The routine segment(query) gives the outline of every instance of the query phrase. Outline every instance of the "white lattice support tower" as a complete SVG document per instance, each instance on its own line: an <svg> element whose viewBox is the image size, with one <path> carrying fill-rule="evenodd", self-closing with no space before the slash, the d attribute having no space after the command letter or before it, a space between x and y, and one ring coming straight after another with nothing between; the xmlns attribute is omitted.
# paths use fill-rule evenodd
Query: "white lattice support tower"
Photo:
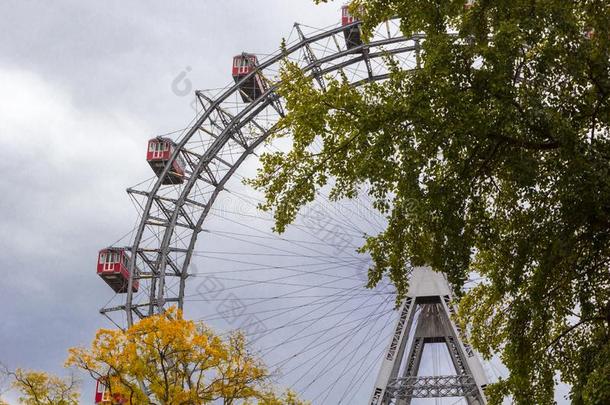
<svg viewBox="0 0 610 405"><path fill-rule="evenodd" d="M487 380L478 356L467 343L463 332L454 322L451 317L454 311L451 301L451 288L446 278L428 267L415 267L411 274L409 292L399 311L399 316L392 337L385 354L369 403L371 405L408 405L415 398L464 397L469 405L481 405L486 403L484 392ZM428 343L445 343L453 365L456 371L456 375L430 376L419 376L418 372L422 357L424 346Z"/></svg>

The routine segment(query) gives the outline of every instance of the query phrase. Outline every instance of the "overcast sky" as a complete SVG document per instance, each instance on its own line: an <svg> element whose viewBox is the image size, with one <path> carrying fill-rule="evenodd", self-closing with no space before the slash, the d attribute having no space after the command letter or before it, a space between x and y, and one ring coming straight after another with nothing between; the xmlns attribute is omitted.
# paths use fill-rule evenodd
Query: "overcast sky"
<svg viewBox="0 0 610 405"><path fill-rule="evenodd" d="M192 91L181 97L175 90L177 76L183 88L203 89L223 87L231 81L230 66L232 55L245 51L263 54L273 53L296 21L319 28L337 23L341 1L316 7L311 0L268 0L132 1L108 0L102 1L63 0L49 1L3 0L0 4L0 171L0 207L4 215L0 223L0 360L10 366L40 369L61 373L68 347L90 342L97 328L109 325L97 312L108 298L108 287L95 276L96 252L128 232L137 217L124 189L152 175L144 160L144 144L152 135L180 129L192 119ZM83 403L89 403L90 393L84 392Z"/></svg>
<svg viewBox="0 0 610 405"><path fill-rule="evenodd" d="M90 1L72 0L44 1L5 0L0 3L0 158L0 207L5 214L0 222L0 321L0 360L12 368L23 367L60 372L68 347L90 342L97 328L108 325L97 312L108 298L108 287L94 275L97 250L113 242L130 229L137 216L124 189L152 175L144 160L144 144L152 135L180 129L192 119L192 91L181 97L171 90L174 79L184 72L193 89L221 88L231 81L230 68L232 55L242 52L273 53L297 20L320 28L337 22L340 3L317 7L309 0L205 1ZM89 401L89 393L84 394L83 402Z"/></svg>

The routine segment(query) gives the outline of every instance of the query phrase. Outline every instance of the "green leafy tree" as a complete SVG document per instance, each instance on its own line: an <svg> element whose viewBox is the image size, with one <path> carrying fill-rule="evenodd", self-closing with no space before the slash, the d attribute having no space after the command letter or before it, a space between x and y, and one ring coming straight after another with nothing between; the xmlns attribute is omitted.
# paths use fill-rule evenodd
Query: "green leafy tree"
<svg viewBox="0 0 610 405"><path fill-rule="evenodd" d="M284 63L280 93L287 101L287 114L276 137L292 137L291 151L264 154L258 176L249 182L264 193L267 201L260 207L274 212L276 230L282 232L322 186L331 187L331 199L351 198L366 189L376 208L388 217L387 229L367 238L360 251L370 252L375 266L368 271L370 288L387 275L403 298L408 288L407 267L427 263L448 276L460 298L460 320L470 328L473 344L486 358L498 352L511 374L487 390L493 404L510 394L517 404L552 403L555 376L572 385L572 403L610 404L610 96L609 40L610 2L605 0L477 0L466 5L464 0L355 0L350 9L362 19L364 38L382 21L398 16L403 34L423 33L420 69L405 72L388 57L390 79L354 89L343 79L329 79L324 92L290 62ZM485 281L463 294L464 281L475 271ZM321 151L311 147L314 141L322 145Z"/></svg>

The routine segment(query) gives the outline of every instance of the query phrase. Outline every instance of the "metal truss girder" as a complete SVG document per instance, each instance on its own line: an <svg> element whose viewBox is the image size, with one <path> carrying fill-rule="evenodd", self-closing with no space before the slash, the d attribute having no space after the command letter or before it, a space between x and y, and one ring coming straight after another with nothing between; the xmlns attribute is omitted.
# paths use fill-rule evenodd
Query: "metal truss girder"
<svg viewBox="0 0 610 405"><path fill-rule="evenodd" d="M372 80L374 76L372 68L371 61L369 55L370 50L366 45L362 50L363 55L365 63L367 69L368 79Z"/></svg>
<svg viewBox="0 0 610 405"><path fill-rule="evenodd" d="M211 138L216 139L218 138L218 134L215 133L207 129L202 125L206 122L202 123L200 127L197 128L197 131L203 132L205 134L211 137ZM209 121L209 118L208 119ZM211 125L211 122L210 123Z"/></svg>
<svg viewBox="0 0 610 405"><path fill-rule="evenodd" d="M390 74L385 73L387 74L376 75L371 79L368 78L360 80L351 84L352 86L356 87L375 81L384 80L389 78Z"/></svg>
<svg viewBox="0 0 610 405"><path fill-rule="evenodd" d="M154 263L154 261L149 258L146 254L142 252L138 252L138 255L146 265L151 270L150 274L154 275L152 276L154 277L158 276L158 274L156 266ZM149 273L141 270L140 275L147 274ZM135 274L134 277L136 277Z"/></svg>
<svg viewBox="0 0 610 405"><path fill-rule="evenodd" d="M209 106L213 104L214 100L213 100L209 97L199 90L195 90L195 94L202 107L205 111Z"/></svg>
<svg viewBox="0 0 610 405"><path fill-rule="evenodd" d="M270 104L278 114L280 117L284 117L285 113L282 105L280 101L280 98L278 94L274 92L272 92L267 96L270 102Z"/></svg>
<svg viewBox="0 0 610 405"><path fill-rule="evenodd" d="M456 323L456 328L458 335L462 340L463 345L465 350L468 357L474 357L474 352L471 346L467 343L466 335L462 329ZM456 316L455 307L452 305L450 296L446 295L442 297L449 311L451 316Z"/></svg>
<svg viewBox="0 0 610 405"><path fill-rule="evenodd" d="M100 314L102 314L106 315L109 313L120 311L125 311L127 310L126 305L121 305L117 306L105 308L99 310ZM137 305L132 305L131 310L132 311L141 319L145 317L139 309L139 308L144 307L149 305L147 304L135 304Z"/></svg>
<svg viewBox="0 0 610 405"><path fill-rule="evenodd" d="M233 165L222 158L218 156L214 156L210 158L210 161L215 160L219 162L225 166L229 169L230 169L234 166ZM208 161L207 163L209 163ZM206 170L205 168L204 170Z"/></svg>
<svg viewBox="0 0 610 405"><path fill-rule="evenodd" d="M109 307L98 310L101 314L105 314L113 312L122 311L126 311L126 305L119 305L117 306ZM142 302L144 303L132 304L131 310L137 313L140 318L147 317L141 313L140 308L144 308L149 306L151 304L148 302ZM166 302L178 302L178 297L170 297L166 298Z"/></svg>
<svg viewBox="0 0 610 405"><path fill-rule="evenodd" d="M209 120L212 126L217 129L221 131L226 127L226 123L230 121L226 119L223 109L222 111L219 107L217 107L218 115L223 125L219 125L216 121L211 119ZM230 138L234 140L237 144L241 146L242 148L247 149L247 143L245 139L241 133L241 130L235 130L233 133L229 134Z"/></svg>
<svg viewBox="0 0 610 405"><path fill-rule="evenodd" d="M174 272L176 276L180 276L181 275L179 267L178 267L170 257L166 257L166 261L169 266Z"/></svg>
<svg viewBox="0 0 610 405"><path fill-rule="evenodd" d="M215 176L208 166L206 166L201 173L195 174L199 179L210 185L217 186L218 182ZM201 156L193 152L189 152L184 154L186 160L188 164L191 169L191 175L193 174L193 170L198 166L198 162L201 158ZM231 165L227 162L220 160L220 162L228 166ZM204 172L207 177L203 176ZM197 161L194 160L196 157Z"/></svg>
<svg viewBox="0 0 610 405"><path fill-rule="evenodd" d="M150 272L144 271L139 271L137 275L134 275L134 279L152 279L159 278L160 275L159 270L159 260L152 260L144 254L141 253L138 255L150 270ZM171 267L175 275L180 276L180 271L177 266L172 259L168 257L167 260L167 265ZM170 273L166 275L172 275Z"/></svg>
<svg viewBox="0 0 610 405"><path fill-rule="evenodd" d="M307 61L312 67L313 75L322 90L326 91L326 85L323 77L321 72L320 65L309 43L306 43L304 47L305 57ZM301 29L299 24L295 23L294 25L301 40L302 41L307 40Z"/></svg>
<svg viewBox="0 0 610 405"><path fill-rule="evenodd" d="M229 125L231 121L235 118L235 116L221 107L216 107L217 110L222 118L221 119L225 127ZM254 119L248 121L261 131L261 135L268 131ZM237 132L243 137L241 146L248 150L249 147L248 143L240 128ZM204 95L201 96L212 102L213 100ZM225 128L221 127L217 127L222 131ZM234 139L236 142L238 141ZM199 91L196 92L200 93Z"/></svg>
<svg viewBox="0 0 610 405"><path fill-rule="evenodd" d="M163 252L161 248L141 248L137 249L138 254L140 252L159 253ZM165 250L169 253L175 252L176 253L187 253L187 249L183 248L171 247L169 247Z"/></svg>
<svg viewBox="0 0 610 405"><path fill-rule="evenodd" d="M160 275L159 270L158 272L159 259L155 260L151 260L148 256L140 252L138 255L151 271L152 272L139 271L140 276L134 275L134 278L158 278ZM167 265L169 265L177 276L180 276L180 271L178 267L170 257L167 257ZM140 277L145 274L148 277ZM160 256L160 252L157 252L158 257Z"/></svg>
<svg viewBox="0 0 610 405"><path fill-rule="evenodd" d="M166 227L165 228L172 226L172 224L167 220L153 216L149 215L147 221L146 219L146 224L152 226ZM194 230L194 225L192 225L177 221L173 226L176 226L189 229Z"/></svg>
<svg viewBox="0 0 610 405"><path fill-rule="evenodd" d="M209 167L209 166L204 169L204 173L208 176L207 177L203 176L203 173L199 174L198 177L200 179L208 184L213 186L217 186L218 185L218 181L216 177L212 171Z"/></svg>
<svg viewBox="0 0 610 405"><path fill-rule="evenodd" d="M210 120L213 126L221 131L229 124L233 117L231 114L221 107L217 105L216 110L223 124L223 126L218 125L215 120ZM240 128L239 130L235 131L235 136L233 136L234 141L236 142L245 149L249 148L248 147L248 143L246 138L242 132ZM196 92L199 98L205 98L208 102L212 103L214 101L209 98L197 90Z"/></svg>
<svg viewBox="0 0 610 405"><path fill-rule="evenodd" d="M195 206L199 208L204 208L208 205L188 198L184 200L186 204L189 205ZM150 197L150 193L146 191L138 190L129 188L127 192L131 194L136 194L148 197ZM179 201L177 199L163 196L155 196L152 198L156 198L160 200L169 202L175 204Z"/></svg>
<svg viewBox="0 0 610 405"><path fill-rule="evenodd" d="M158 274L151 271L152 272L141 271L138 276L134 276L135 279L141 279L139 280L146 279L152 279L158 277ZM182 275L178 274L167 273L166 276L169 277L179 277Z"/></svg>
<svg viewBox="0 0 610 405"><path fill-rule="evenodd" d="M471 376L465 375L447 375L443 376L414 376L398 378L391 381L387 388L387 392L391 398L396 399L419 398L462 397L466 397L475 394L477 389L475 381Z"/></svg>
<svg viewBox="0 0 610 405"><path fill-rule="evenodd" d="M415 356L411 355L413 356L409 356L407 366L404 373L406 375L412 375L416 374L419 366L416 360L422 357L418 356ZM424 343L422 339L415 338L412 343L412 351L419 354L423 349L423 345Z"/></svg>
<svg viewBox="0 0 610 405"><path fill-rule="evenodd" d="M364 61L366 57L370 58L370 59L384 56L402 53L414 50L416 48L413 46L408 46L400 48L394 49L367 53L367 56L361 55L355 58L347 60L342 62L325 68L321 70L322 75L323 74L329 73L338 69L342 69L355 63ZM348 54L353 52L344 52Z"/></svg>
<svg viewBox="0 0 610 405"><path fill-rule="evenodd" d="M452 336L448 336L444 339L446 339L446 343L449 350L455 366L456 370L459 374L464 374L468 372L467 368L465 364L459 349L458 344Z"/></svg>

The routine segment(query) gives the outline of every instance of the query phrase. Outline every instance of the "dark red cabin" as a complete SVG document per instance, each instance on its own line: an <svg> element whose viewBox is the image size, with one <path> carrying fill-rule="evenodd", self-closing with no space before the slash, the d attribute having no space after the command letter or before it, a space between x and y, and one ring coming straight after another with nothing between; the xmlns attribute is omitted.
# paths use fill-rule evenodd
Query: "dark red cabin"
<svg viewBox="0 0 610 405"><path fill-rule="evenodd" d="M258 65L258 61L256 55L244 53L233 57L232 75L236 83L238 83L246 76L255 71ZM244 102L247 103L258 99L266 91L266 86L260 74L261 73L256 73L240 84L240 93Z"/></svg>
<svg viewBox="0 0 610 405"><path fill-rule="evenodd" d="M98 256L97 273L116 293L127 293L129 275L129 257L125 249L121 248L108 248L100 251ZM133 279L132 292L137 292L139 287L139 280Z"/></svg>
<svg viewBox="0 0 610 405"><path fill-rule="evenodd" d="M95 397L95 405L102 404L104 405L112 403L110 401L110 397L109 393L106 389L105 379L102 379L102 378L97 380L96 386Z"/></svg>
<svg viewBox="0 0 610 405"><path fill-rule="evenodd" d="M166 138L159 137L148 140L147 159L149 164L158 177L161 176L164 169L176 147L175 143L171 140ZM183 183L185 175L185 162L179 154L176 159L172 163L172 167L162 181L162 184L179 184Z"/></svg>
<svg viewBox="0 0 610 405"><path fill-rule="evenodd" d="M118 394L113 394L111 397L110 392L107 388L106 379L105 377L102 377L97 380L95 395L95 405L107 405L124 404L128 402L122 395Z"/></svg>
<svg viewBox="0 0 610 405"><path fill-rule="evenodd" d="M344 30L344 34L346 42L346 47L349 49L362 45L361 33L359 24L358 25L348 27ZM348 5L344 5L342 8L342 26L347 26L352 24L358 21L355 17L350 14Z"/></svg>

